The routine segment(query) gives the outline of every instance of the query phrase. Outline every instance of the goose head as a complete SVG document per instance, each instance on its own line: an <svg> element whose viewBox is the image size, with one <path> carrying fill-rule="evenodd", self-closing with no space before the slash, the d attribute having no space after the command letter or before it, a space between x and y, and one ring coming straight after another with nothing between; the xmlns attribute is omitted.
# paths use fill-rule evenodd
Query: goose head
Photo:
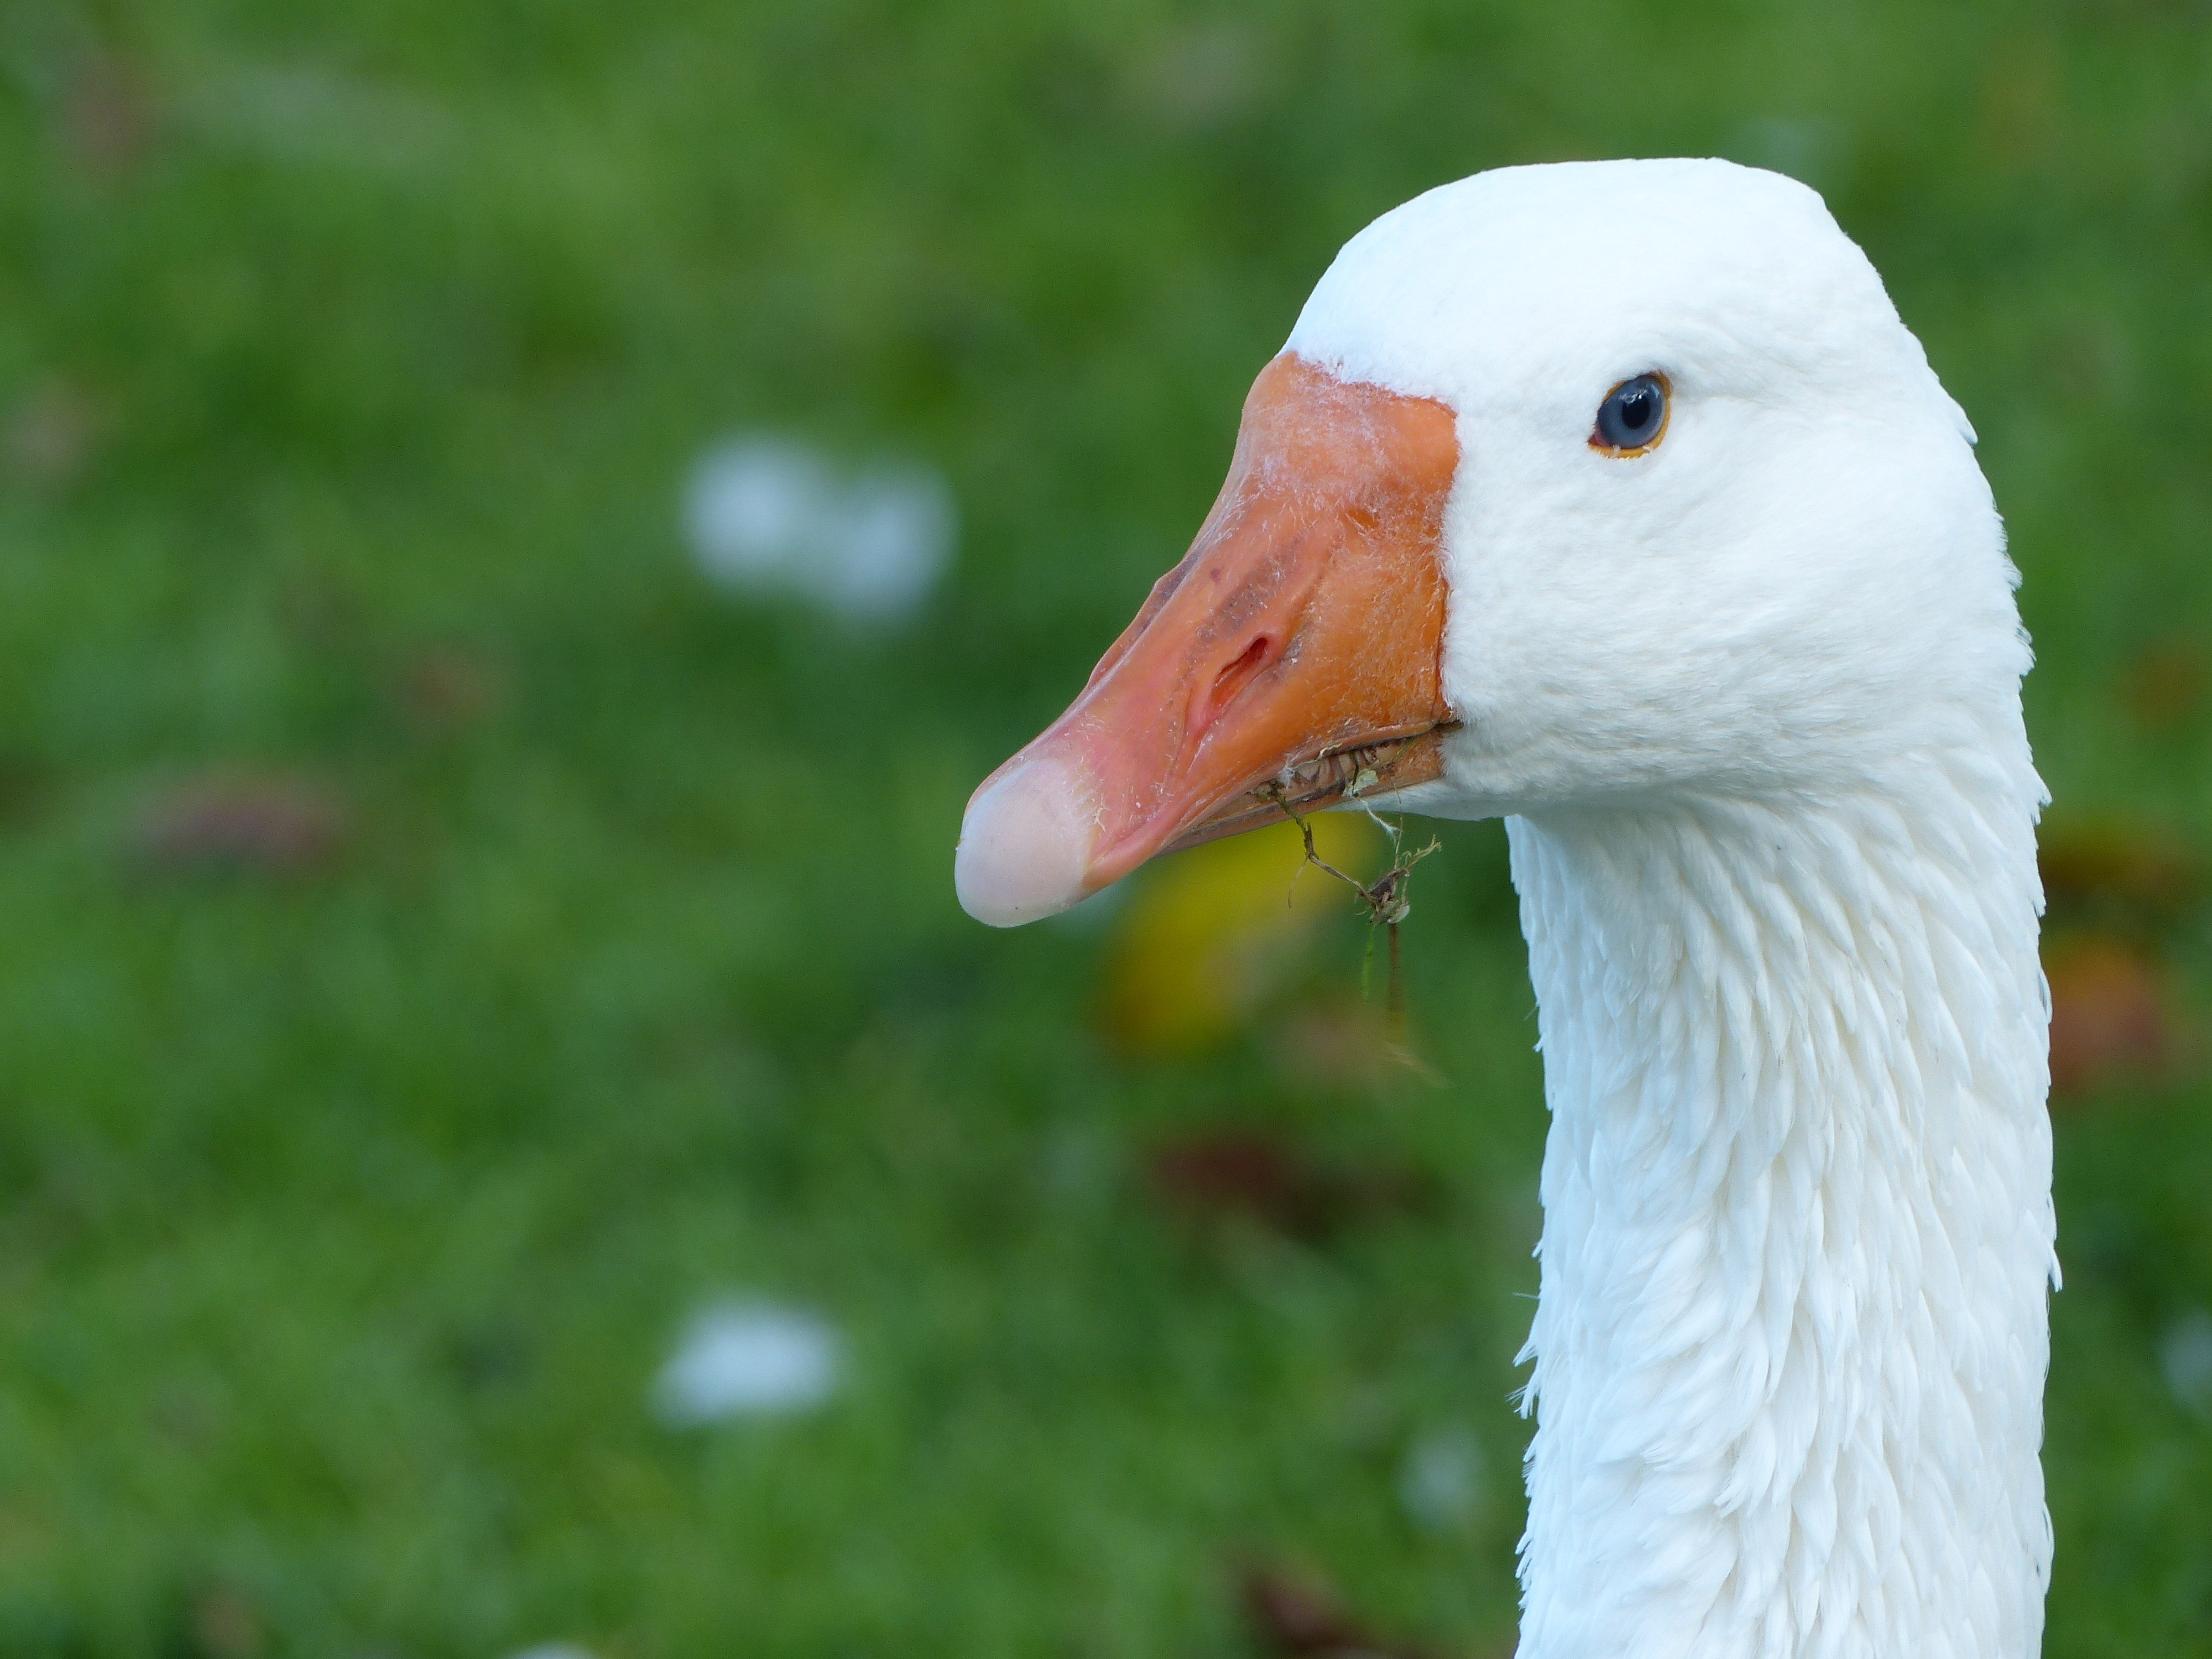
<svg viewBox="0 0 2212 1659"><path fill-rule="evenodd" d="M1440 816L1474 817L1645 804L1689 793L1810 797L1848 787L1955 726L2012 707L2027 660L1999 527L1964 416L1943 392L1869 262L1810 190L1782 176L1713 160L1577 163L1497 170L1434 190L1377 220L1342 249L1249 397L1226 483L1186 557L1162 580L1066 713L985 781L968 805L955 867L960 902L980 921L1009 927L1066 908L1162 851L1352 796Z"/></svg>

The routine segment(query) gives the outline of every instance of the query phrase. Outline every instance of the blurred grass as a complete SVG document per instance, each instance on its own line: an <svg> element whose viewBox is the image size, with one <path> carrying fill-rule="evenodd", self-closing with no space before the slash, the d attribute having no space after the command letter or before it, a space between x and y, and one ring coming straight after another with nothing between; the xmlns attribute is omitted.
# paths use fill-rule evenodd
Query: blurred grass
<svg viewBox="0 0 2212 1659"><path fill-rule="evenodd" d="M1407 933L1417 1022L1449 1089L1325 1082L1285 1061L1267 1019L1206 1057L1146 1061L1102 1046L1094 1018L1107 951L1081 924L987 935L953 905L948 854L966 790L1062 703L1212 498L1243 389L1341 240L1418 189L1489 165L1587 155L1720 152L1790 169L1822 188L1979 427L2040 650L2030 720L2061 807L2212 842L2204 529L2212 504L2212 18L2155 0L1996 6L948 4L106 3L0 13L0 1652L21 1656L484 1655L563 1638L608 1654L1214 1655L1243 1651L1225 1575L1249 1552L1325 1570L1379 1622L1475 1655L1510 1640L1520 1423L1504 1406L1526 1319L1541 1115L1528 996L1497 826L1448 830ZM2094 1092L2060 1116L2063 1249L2048 1456L2060 1546L2049 1651L2135 1658L2212 1650L2212 1426L2176 1404L2154 1361L2160 1332L2212 1295L2212 1104L2188 1077ZM705 592L675 538L678 483L711 436L758 423L945 467L966 522L959 575L925 617L888 640ZM1214 1124L1276 1124L1339 1157L1416 1164L1442 1204L1310 1249L1255 1231L1194 1239L1147 1199L1142 1158L1158 1137ZM848 1333L850 1387L814 1420L673 1436L645 1413L651 1374L688 1310L731 1285L817 1304ZM142 825L180 779L262 773L319 793L345 820L337 852L297 872L185 875L149 866ZM1423 1531L1395 1495L1407 1449L1439 1430L1479 1437L1489 1484L1464 1524ZM2202 1006L2212 942L2190 909L2158 941L2185 1006ZM1343 989L1360 949L1349 921L1305 964L1311 985Z"/></svg>

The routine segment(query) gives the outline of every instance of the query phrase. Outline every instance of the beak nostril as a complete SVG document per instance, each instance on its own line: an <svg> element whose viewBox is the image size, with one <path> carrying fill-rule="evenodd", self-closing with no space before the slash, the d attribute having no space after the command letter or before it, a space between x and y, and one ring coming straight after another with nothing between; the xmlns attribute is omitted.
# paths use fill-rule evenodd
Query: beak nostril
<svg viewBox="0 0 2212 1659"><path fill-rule="evenodd" d="M1205 731L1276 654L1275 641L1263 634L1254 640L1244 651L1219 671L1200 706L1193 711L1188 734L1192 740L1202 736Z"/></svg>
<svg viewBox="0 0 2212 1659"><path fill-rule="evenodd" d="M1272 642L1266 635L1255 639L1240 656L1224 668L1217 677L1215 684L1216 702L1224 703L1230 700L1246 680L1264 665L1270 653Z"/></svg>

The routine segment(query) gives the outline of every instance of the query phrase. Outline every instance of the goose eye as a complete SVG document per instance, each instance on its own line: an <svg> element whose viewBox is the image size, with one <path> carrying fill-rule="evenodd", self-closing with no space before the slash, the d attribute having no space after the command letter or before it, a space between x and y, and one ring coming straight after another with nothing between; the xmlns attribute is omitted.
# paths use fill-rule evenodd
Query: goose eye
<svg viewBox="0 0 2212 1659"><path fill-rule="evenodd" d="M1600 406L1590 444L1614 456L1631 456L1644 453L1657 445L1665 429L1668 415L1668 384L1663 375L1652 374L1637 376L1612 389Z"/></svg>

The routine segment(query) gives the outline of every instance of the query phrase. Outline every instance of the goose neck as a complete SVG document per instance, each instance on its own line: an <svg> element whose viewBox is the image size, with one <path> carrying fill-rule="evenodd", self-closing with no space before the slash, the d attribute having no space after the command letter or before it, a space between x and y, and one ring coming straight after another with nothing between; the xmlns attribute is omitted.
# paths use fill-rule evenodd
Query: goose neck
<svg viewBox="0 0 2212 1659"><path fill-rule="evenodd" d="M1553 1117L1542 1175L1541 1297L1529 1340L1530 1516L1522 1549L1525 1659L1633 1655L2032 1655L2038 1648L2051 1546L2039 1461L2047 1286L2055 1273L2033 818L2040 793L2021 748L2019 763L1906 756L1895 776L1822 799L1703 799L1510 820Z"/></svg>

